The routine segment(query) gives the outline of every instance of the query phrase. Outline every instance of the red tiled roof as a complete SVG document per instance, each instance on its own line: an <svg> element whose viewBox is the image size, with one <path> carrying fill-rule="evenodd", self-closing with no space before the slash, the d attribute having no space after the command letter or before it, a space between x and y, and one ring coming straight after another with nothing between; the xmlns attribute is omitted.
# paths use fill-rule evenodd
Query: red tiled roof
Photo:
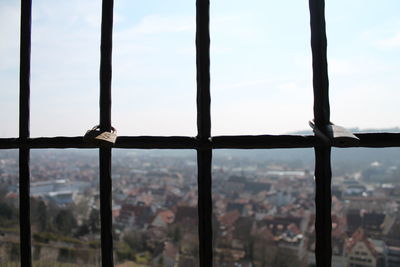
<svg viewBox="0 0 400 267"><path fill-rule="evenodd" d="M227 213L223 215L219 218L219 220L223 225L228 226L232 226L235 222L240 216L240 214L238 210L234 210L232 211Z"/></svg>
<svg viewBox="0 0 400 267"><path fill-rule="evenodd" d="M376 255L377 252L373 243L369 241L367 237L366 237L363 229L362 228L358 228L353 234L351 238L348 240L347 245L347 250L349 254L358 242L364 242L373 255Z"/></svg>
<svg viewBox="0 0 400 267"><path fill-rule="evenodd" d="M161 211L158 213L158 217L159 215L163 221L167 224L169 224L173 222L175 217L173 212L169 210L164 210L166 211Z"/></svg>

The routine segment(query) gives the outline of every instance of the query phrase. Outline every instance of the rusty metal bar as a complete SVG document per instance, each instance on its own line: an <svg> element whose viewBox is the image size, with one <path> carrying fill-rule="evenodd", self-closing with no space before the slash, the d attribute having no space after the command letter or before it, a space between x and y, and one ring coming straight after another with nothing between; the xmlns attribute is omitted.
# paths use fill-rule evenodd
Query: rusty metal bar
<svg viewBox="0 0 400 267"><path fill-rule="evenodd" d="M317 266L331 266L331 259L332 255L331 240L332 225L331 216L331 175L332 177L331 168L331 147L315 147L315 180L316 186L315 195L316 209L315 230L316 240L315 253Z"/></svg>
<svg viewBox="0 0 400 267"><path fill-rule="evenodd" d="M330 122L329 91L329 85L327 65L327 44L325 22L325 4L324 0L309 0L311 36L314 100L314 121L316 128L327 136L327 126ZM316 191L315 195L316 211L315 231L316 237L316 245L315 249L316 263L318 267L330 267L332 254L331 239L332 226L331 219L331 147L327 145L322 145L322 141L320 145L315 146L315 175Z"/></svg>
<svg viewBox="0 0 400 267"><path fill-rule="evenodd" d="M112 67L112 40L113 18L113 0L102 0L101 43L100 76L100 130L105 131L111 131L111 89ZM112 192L111 169L111 148L107 147L101 147L99 151L100 183L100 206L101 228L101 250L102 266L110 267L114 266L113 259L112 217Z"/></svg>
<svg viewBox="0 0 400 267"><path fill-rule="evenodd" d="M211 148L206 150L198 150L197 153L198 182L198 213L199 221L198 219L199 245L199 258L201 267L208 266L212 266L212 196L212 179L211 175L212 153Z"/></svg>
<svg viewBox="0 0 400 267"><path fill-rule="evenodd" d="M208 142L202 143L196 138L192 137L178 136L163 137L161 136L120 136L113 147L124 149L226 149L263 149L286 148L311 148L318 145L315 136L305 135L255 135L253 136L220 136L212 137ZM99 148L99 145L91 144L83 141L83 136L77 137L47 137L33 138L23 141L17 138L0 138L0 149L8 149L27 148L36 149L59 148ZM345 147L368 147L373 148L396 147L400 147L400 133L363 133L361 134L355 134L360 140L358 144L351 144Z"/></svg>
<svg viewBox="0 0 400 267"><path fill-rule="evenodd" d="M201 140L207 140L211 134L211 126L210 103L211 99L210 94L210 43L209 20L209 0L197 0L196 5L196 60L197 82L197 116L198 138Z"/></svg>
<svg viewBox="0 0 400 267"><path fill-rule="evenodd" d="M20 58L20 85L19 112L19 140L23 142L29 139L30 133L29 127L30 125L30 80L31 46L31 30L32 4L31 0L21 0L21 15ZM19 148L19 209L20 231L20 252L21 266L32 267L31 250L30 205L30 174L29 165L30 155L29 148Z"/></svg>
<svg viewBox="0 0 400 267"><path fill-rule="evenodd" d="M310 15L311 37L312 58L313 76L314 100L314 121L316 126L321 129L330 122L329 88L328 72L327 65L327 45L324 8L325 4L324 0L309 0Z"/></svg>
<svg viewBox="0 0 400 267"><path fill-rule="evenodd" d="M30 168L29 170L30 153L29 149L21 148L19 151L19 210L20 232L20 252L21 266L32 266L31 251L31 235L30 212Z"/></svg>
<svg viewBox="0 0 400 267"><path fill-rule="evenodd" d="M209 0L196 0L196 59L197 81L197 127L198 131L197 138L200 144L204 144L205 148L209 144L209 140L211 133L210 98L210 43L209 20ZM198 211L199 223L198 227L199 237L199 258L201 267L212 267L212 197L211 193L212 187L211 172L212 152L211 147L197 150L198 174Z"/></svg>

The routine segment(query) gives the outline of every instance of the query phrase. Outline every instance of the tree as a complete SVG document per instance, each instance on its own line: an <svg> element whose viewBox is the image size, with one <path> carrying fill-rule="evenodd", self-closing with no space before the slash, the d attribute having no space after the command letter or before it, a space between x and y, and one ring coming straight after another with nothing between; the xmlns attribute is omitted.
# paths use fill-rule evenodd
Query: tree
<svg viewBox="0 0 400 267"><path fill-rule="evenodd" d="M83 224L79 226L75 234L76 237L79 237L84 236L90 233L90 231L89 227L87 223L83 223Z"/></svg>
<svg viewBox="0 0 400 267"><path fill-rule="evenodd" d="M146 238L145 234L142 233L137 231L129 231L131 232L127 232L124 236L123 239L130 247L130 248L136 252L142 252L146 250Z"/></svg>
<svg viewBox="0 0 400 267"><path fill-rule="evenodd" d="M10 260L13 261L19 261L20 259L20 248L19 244L13 243L11 243L10 256Z"/></svg>
<svg viewBox="0 0 400 267"><path fill-rule="evenodd" d="M59 211L57 215L55 216L54 221L55 226L58 231L64 234L70 234L75 227L76 227L77 223L70 209L64 209Z"/></svg>
<svg viewBox="0 0 400 267"><path fill-rule="evenodd" d="M9 220L13 218L14 214L14 212L13 208L9 205L5 203L0 203L0 217L1 217L5 219L9 219Z"/></svg>
<svg viewBox="0 0 400 267"><path fill-rule="evenodd" d="M38 204L37 212L36 214L38 226L38 230L41 232L43 232L47 230L48 220L48 216L47 207L45 203L41 200Z"/></svg>
<svg viewBox="0 0 400 267"><path fill-rule="evenodd" d="M167 234L170 239L176 244L181 240L182 236L181 229L179 225L173 225L168 229L168 233Z"/></svg>
<svg viewBox="0 0 400 267"><path fill-rule="evenodd" d="M4 226L7 227L11 226L18 225L18 219L17 214L18 214L16 209L12 206L4 202L0 202L0 226Z"/></svg>
<svg viewBox="0 0 400 267"><path fill-rule="evenodd" d="M300 266L302 264L301 263L296 255L292 250L284 248L278 248L277 253L275 257L273 262L273 266L280 267Z"/></svg>
<svg viewBox="0 0 400 267"><path fill-rule="evenodd" d="M89 216L88 223L89 231L94 234L99 233L101 228L100 223L100 214L98 210L96 209L92 209Z"/></svg>

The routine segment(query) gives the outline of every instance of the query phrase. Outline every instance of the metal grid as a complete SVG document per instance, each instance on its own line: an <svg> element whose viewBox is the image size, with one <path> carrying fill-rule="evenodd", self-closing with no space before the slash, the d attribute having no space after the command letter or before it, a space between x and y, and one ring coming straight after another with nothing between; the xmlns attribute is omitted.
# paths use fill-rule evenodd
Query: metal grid
<svg viewBox="0 0 400 267"><path fill-rule="evenodd" d="M196 40L197 90L197 123L198 137L124 136L117 139L114 148L167 149L197 149L198 179L199 254L200 267L212 266L212 225L211 166L213 149L228 148L242 149L295 148L307 148L314 147L315 153L316 201L316 260L317 266L331 267L331 162L330 158L332 145L322 145L318 138L314 136L284 135L236 136L221 136L211 137L210 97L209 8L209 0L196 0ZM19 138L0 138L0 149L19 148L19 169L21 266L31 267L30 192L30 178L29 167L30 149L51 148L99 148L100 174L101 222L101 244L102 266L113 266L113 250L111 208L111 148L84 142L82 137L54 137L30 138L29 132L30 66L31 32L31 18L32 0L21 0L20 78L20 103ZM324 9L324 0L309 0L311 28L311 43L313 62L314 113L316 127L323 129L330 121L326 48L326 39ZM113 0L103 0L102 5L100 82L100 129L107 131L111 130L111 75L113 8ZM368 133L355 135L361 140L358 144L348 144L347 147L400 147L400 134L392 133Z"/></svg>

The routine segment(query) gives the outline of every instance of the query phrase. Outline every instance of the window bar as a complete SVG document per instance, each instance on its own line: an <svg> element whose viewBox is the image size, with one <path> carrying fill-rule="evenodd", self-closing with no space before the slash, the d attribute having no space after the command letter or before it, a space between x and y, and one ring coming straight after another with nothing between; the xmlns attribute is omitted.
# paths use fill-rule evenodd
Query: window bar
<svg viewBox="0 0 400 267"><path fill-rule="evenodd" d="M250 136L215 136L207 143L200 143L197 138L182 136L119 136L113 148L132 149L207 149L211 147L213 149L257 149L280 148L312 148L317 145L317 140L315 136L309 135L256 135ZM97 148L97 145L84 142L82 136L76 137L49 137L29 138L27 144L20 142L18 138L0 138L0 149L16 149L22 147L27 147L36 149L53 148L59 149L66 148ZM400 133L360 133L355 135L361 140L358 144L349 144L345 147L368 147L373 148L382 147L400 147Z"/></svg>
<svg viewBox="0 0 400 267"><path fill-rule="evenodd" d="M100 131L111 131L111 88L112 66L112 39L113 17L113 0L102 0L101 43L100 76ZM100 206L101 228L101 252L102 266L109 267L113 267L113 249L112 226L112 192L111 169L111 147L100 147L99 153L100 181Z"/></svg>
<svg viewBox="0 0 400 267"><path fill-rule="evenodd" d="M312 56L314 99L314 121L317 128L324 133L326 133L326 127L330 122L329 94L329 86L327 66L327 44L325 24L324 6L325 6L324 0L309 0ZM315 225L316 243L315 249L316 261L317 266L330 267L332 254L331 245L331 232L332 228L331 219L331 149L330 145L316 144L315 148L315 173L316 191L315 195L316 213Z"/></svg>
<svg viewBox="0 0 400 267"><path fill-rule="evenodd" d="M209 0L196 0L196 59L197 81L197 123L198 133L197 138L200 144L208 144L210 139L211 131L210 104L210 53L209 49L210 45L209 26ZM211 190L212 186L211 177L211 171L212 153L211 146L208 148L197 148L198 178L198 221L199 243L199 258L201 267L208 267L212 266L212 199Z"/></svg>
<svg viewBox="0 0 400 267"><path fill-rule="evenodd" d="M29 128L30 114L30 72L31 48L31 24L32 4L31 0L21 0L21 26L20 49L20 81L19 126L19 142L26 143L30 134ZM29 168L30 152L28 147L19 148L19 209L20 231L20 252L21 266L32 266L31 251L31 239L30 216L30 172Z"/></svg>

